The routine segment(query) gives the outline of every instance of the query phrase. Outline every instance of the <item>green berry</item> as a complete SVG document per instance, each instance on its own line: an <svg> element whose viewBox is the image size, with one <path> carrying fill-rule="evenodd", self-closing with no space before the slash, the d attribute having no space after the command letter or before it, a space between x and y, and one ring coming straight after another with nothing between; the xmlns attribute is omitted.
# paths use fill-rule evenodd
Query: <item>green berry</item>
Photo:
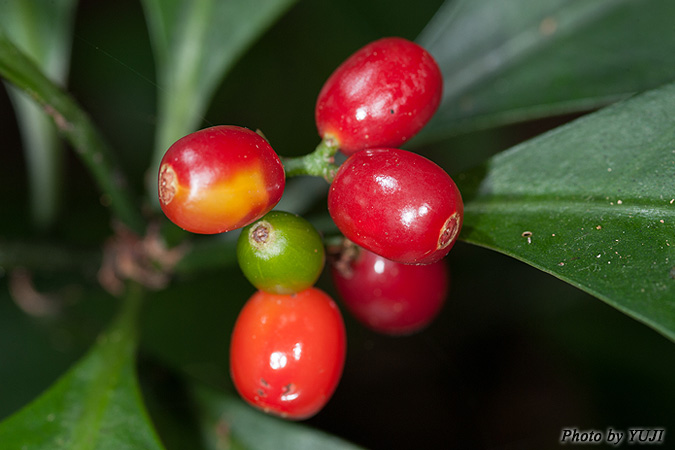
<svg viewBox="0 0 675 450"><path fill-rule="evenodd" d="M314 285L324 267L325 253L321 237L314 227L305 219L297 215L280 211L272 211L257 221L243 228L237 244L237 256L240 267L246 278L257 288L266 292L276 294L290 294L299 292Z"/></svg>

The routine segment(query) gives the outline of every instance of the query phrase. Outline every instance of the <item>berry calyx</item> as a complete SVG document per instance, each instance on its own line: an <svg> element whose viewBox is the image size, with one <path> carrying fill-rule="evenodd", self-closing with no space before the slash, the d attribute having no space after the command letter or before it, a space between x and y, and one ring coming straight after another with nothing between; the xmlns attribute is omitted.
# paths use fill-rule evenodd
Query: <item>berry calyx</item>
<svg viewBox="0 0 675 450"><path fill-rule="evenodd" d="M331 272L335 287L344 304L353 316L367 327L378 332L391 335L402 335L415 333L427 327L439 313L446 299L449 287L449 274L444 260L426 265L407 265L388 260L367 250L351 244L344 249L339 258L331 263Z"/></svg>
<svg viewBox="0 0 675 450"><path fill-rule="evenodd" d="M382 148L360 151L350 156L339 169L330 187L328 198L328 209L333 220L342 233L351 241L387 259L406 264L428 264L438 261L450 251L460 233L463 217L463 204L459 190L449 175L436 164L420 155L400 149Z"/></svg>
<svg viewBox="0 0 675 450"><path fill-rule="evenodd" d="M431 55L421 46L402 38L390 37L372 42L356 52L341 64L327 80L319 93L315 109L315 118L318 131L322 139L336 143L343 153L350 154L366 148L385 147L398 147L420 131L437 110L441 100L443 79L440 69Z"/></svg>
<svg viewBox="0 0 675 450"><path fill-rule="evenodd" d="M158 183L158 193L161 209L170 220L183 229L194 233L211 234L229 231L242 227L261 217L273 208L280 201L285 185L285 174L280 159L266 140L258 134L245 128L234 126L214 126L190 134L178 140L167 150L160 164Z"/></svg>
<svg viewBox="0 0 675 450"><path fill-rule="evenodd" d="M325 252L321 237L314 227L305 219L297 215L281 211L271 211L261 219L243 228L237 244L237 256L240 267L247 279L258 289L274 294L292 294L306 289L312 286L321 274L325 260Z"/></svg>
<svg viewBox="0 0 675 450"><path fill-rule="evenodd" d="M236 389L248 403L268 413L294 420L301 420L311 417L324 407L336 389L342 374L346 351L346 336L343 319L334 301L324 292L316 288L311 288L293 295L277 295L259 291L247 301L236 321L231 340L230 357L231 376Z"/></svg>

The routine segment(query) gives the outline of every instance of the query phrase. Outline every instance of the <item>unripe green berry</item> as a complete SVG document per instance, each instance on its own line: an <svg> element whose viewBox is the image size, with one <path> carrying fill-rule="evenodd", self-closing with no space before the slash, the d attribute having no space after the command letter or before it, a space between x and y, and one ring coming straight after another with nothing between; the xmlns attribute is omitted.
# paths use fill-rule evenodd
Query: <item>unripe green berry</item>
<svg viewBox="0 0 675 450"><path fill-rule="evenodd" d="M325 253L321 237L314 227L305 219L297 215L280 211L272 211L257 221L243 228L237 244L237 256L240 267L245 276L255 287L268 293L281 294L297 293L314 285L323 269L325 261Z"/></svg>

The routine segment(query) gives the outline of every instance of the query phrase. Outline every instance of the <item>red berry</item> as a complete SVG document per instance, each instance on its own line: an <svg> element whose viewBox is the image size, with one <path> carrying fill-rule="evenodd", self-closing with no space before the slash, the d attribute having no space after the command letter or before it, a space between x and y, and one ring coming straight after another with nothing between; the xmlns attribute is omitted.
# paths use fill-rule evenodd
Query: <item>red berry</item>
<svg viewBox="0 0 675 450"><path fill-rule="evenodd" d="M401 38L382 38L363 47L342 63L328 79L319 94L315 110L315 117L319 135L324 139L334 139L343 153L350 154L366 148L385 147L398 147L419 132L434 114L441 100L443 79L439 68L432 56L419 45Z"/></svg>
<svg viewBox="0 0 675 450"><path fill-rule="evenodd" d="M346 353L346 336L343 319L337 306L329 296L317 288L311 288L296 294L286 295L271 294L259 291L251 297L245 305L236 321L231 340L230 365L232 379L239 394L249 403L263 411L289 419L300 420L313 416L326 404L334 392L341 377Z"/></svg>
<svg viewBox="0 0 675 450"><path fill-rule="evenodd" d="M160 164L158 191L161 208L168 218L183 229L196 233L213 234L240 228L260 218L273 208L280 201L285 185L285 173L279 157L264 138L251 130L235 126L215 126L192 133L176 141L167 151Z"/></svg>
<svg viewBox="0 0 675 450"><path fill-rule="evenodd" d="M343 255L331 268L334 283L339 294L349 311L360 321L373 330L392 335L409 334L424 329L438 314L445 301L449 286L449 277L444 259L429 265L407 265L391 261L364 249L353 246L347 248Z"/></svg>
<svg viewBox="0 0 675 450"><path fill-rule="evenodd" d="M459 190L448 174L433 162L417 154L399 149L384 148L360 151L350 156L339 169L332 183L328 197L328 210L339 230L351 241L385 258L407 264L428 264L438 261L447 254L458 237L463 217L463 204Z"/></svg>

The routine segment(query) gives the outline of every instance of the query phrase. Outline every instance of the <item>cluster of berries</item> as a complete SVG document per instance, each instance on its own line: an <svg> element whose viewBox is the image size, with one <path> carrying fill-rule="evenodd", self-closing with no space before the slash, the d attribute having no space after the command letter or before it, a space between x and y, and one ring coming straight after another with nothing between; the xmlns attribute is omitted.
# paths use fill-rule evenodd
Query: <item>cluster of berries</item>
<svg viewBox="0 0 675 450"><path fill-rule="evenodd" d="M376 331L394 335L411 333L425 327L438 313L448 292L448 274L442 258L450 251L462 227L463 205L459 190L445 171L425 157L397 148L419 132L439 107L442 90L442 75L431 55L418 45L402 38L385 38L366 45L346 60L327 80L318 96L314 117L323 146L348 155L333 176L328 197L328 212L344 237L330 257L333 281L348 310L359 320ZM337 387L344 366L346 343L344 321L338 308L329 295L314 286L327 260L322 237L308 221L294 214L272 210L282 197L286 176L282 161L264 137L250 130L234 126L214 126L183 137L169 148L161 162L158 181L160 205L167 217L183 229L196 233L220 233L242 228L236 252L243 274L259 290L247 301L237 319L230 344L230 371L235 386L244 400L265 411L290 419L303 420L315 414L325 405Z"/></svg>

